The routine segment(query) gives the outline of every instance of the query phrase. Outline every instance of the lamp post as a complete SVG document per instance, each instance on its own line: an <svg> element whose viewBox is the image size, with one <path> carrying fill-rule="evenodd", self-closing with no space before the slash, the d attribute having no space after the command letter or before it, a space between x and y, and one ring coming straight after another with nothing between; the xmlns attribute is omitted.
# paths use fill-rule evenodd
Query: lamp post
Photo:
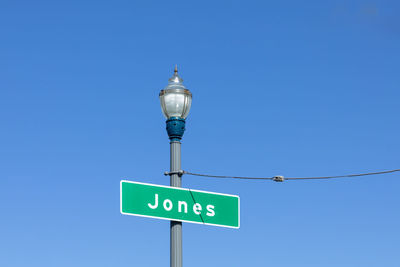
<svg viewBox="0 0 400 267"><path fill-rule="evenodd" d="M159 94L163 114L167 118L166 125L167 132L170 140L170 185L176 187L181 187L181 143L180 141L185 130L185 120L188 115L191 106L192 98L192 94L183 84L183 79L179 77L177 67L175 66L174 74L169 80L168 84ZM174 221L170 221L170 267L182 267L182 222Z"/></svg>

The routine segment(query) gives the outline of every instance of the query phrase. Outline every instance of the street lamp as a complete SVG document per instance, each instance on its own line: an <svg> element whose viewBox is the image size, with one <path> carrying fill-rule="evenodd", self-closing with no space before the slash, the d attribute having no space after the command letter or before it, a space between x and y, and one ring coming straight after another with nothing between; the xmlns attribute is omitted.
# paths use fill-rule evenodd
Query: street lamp
<svg viewBox="0 0 400 267"><path fill-rule="evenodd" d="M185 127L185 120L189 113L191 105L192 99L192 95L190 91L183 86L183 79L179 77L177 67L175 67L174 74L169 80L168 85L161 91L159 95L163 114L167 119L167 131L171 141L175 140L179 140L182 138Z"/></svg>
<svg viewBox="0 0 400 267"><path fill-rule="evenodd" d="M174 74L169 80L168 84L159 94L163 114L167 118L166 125L167 132L170 140L170 185L176 187L181 187L181 178L182 174L181 167L181 145L180 141L185 130L185 120L189 113L192 100L192 94L183 84L183 79L179 77L177 67L175 67ZM182 223L177 221L171 221L170 226L170 267L182 267Z"/></svg>

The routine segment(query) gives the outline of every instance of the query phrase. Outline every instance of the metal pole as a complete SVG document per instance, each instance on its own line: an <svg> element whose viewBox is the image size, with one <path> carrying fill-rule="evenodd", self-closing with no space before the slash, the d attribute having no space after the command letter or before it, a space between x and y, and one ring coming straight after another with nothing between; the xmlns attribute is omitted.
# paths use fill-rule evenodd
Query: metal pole
<svg viewBox="0 0 400 267"><path fill-rule="evenodd" d="M170 224L170 267L182 267L182 222L175 221L171 221ZM181 142L173 139L170 143L170 171L175 173L181 170ZM172 174L170 177L170 185L174 187L181 187L181 177L177 174Z"/></svg>

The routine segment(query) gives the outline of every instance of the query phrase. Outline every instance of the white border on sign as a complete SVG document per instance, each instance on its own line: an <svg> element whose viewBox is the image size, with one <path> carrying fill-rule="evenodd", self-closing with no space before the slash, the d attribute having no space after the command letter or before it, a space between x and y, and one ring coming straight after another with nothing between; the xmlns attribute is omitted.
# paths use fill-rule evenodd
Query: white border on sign
<svg viewBox="0 0 400 267"><path fill-rule="evenodd" d="M195 190L184 188L168 186L151 184L147 183L137 182L125 180L121 180L120 183L120 213L124 215L127 215L143 217L160 219L167 220L177 221L207 225L217 226L222 227L238 229L240 228L240 197L237 195L226 194L220 193L211 192L207 191ZM123 182L127 183L140 184L152 186L159 187L174 189L186 191L199 192L204 193L208 193L216 195L222 195L226 196L237 197L238 199L238 225L237 227L218 224L214 224L201 222L197 222L185 220L181 220L172 218L168 218L155 216L151 216L138 214L130 213L126 213L122 211L122 183L125 183Z"/></svg>

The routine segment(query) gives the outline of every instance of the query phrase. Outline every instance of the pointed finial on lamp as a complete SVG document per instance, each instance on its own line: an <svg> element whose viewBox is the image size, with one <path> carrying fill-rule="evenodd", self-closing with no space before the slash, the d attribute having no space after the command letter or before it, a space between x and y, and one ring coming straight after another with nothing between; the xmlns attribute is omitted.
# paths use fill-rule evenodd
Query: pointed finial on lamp
<svg viewBox="0 0 400 267"><path fill-rule="evenodd" d="M178 70L177 65L175 65L174 72L173 76L169 79L168 86L163 89L186 89L184 85L183 84L183 80L178 74Z"/></svg>

